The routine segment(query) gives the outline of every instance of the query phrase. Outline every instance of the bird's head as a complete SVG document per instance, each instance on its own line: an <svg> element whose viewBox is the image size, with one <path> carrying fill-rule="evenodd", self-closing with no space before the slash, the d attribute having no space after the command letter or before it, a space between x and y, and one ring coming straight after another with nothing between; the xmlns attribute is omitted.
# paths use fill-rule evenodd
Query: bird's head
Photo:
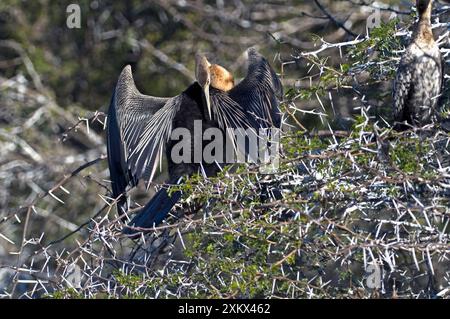
<svg viewBox="0 0 450 319"><path fill-rule="evenodd" d="M211 86L217 89L225 92L231 90L234 86L234 78L232 74L222 66L216 64L212 64L209 69L210 70L211 78Z"/></svg>
<svg viewBox="0 0 450 319"><path fill-rule="evenodd" d="M428 13L431 14L431 9L433 1L434 0L416 0L416 5L418 12L419 16L423 16L423 15Z"/></svg>
<svg viewBox="0 0 450 319"><path fill-rule="evenodd" d="M211 79L210 68L211 65L205 56L197 53L196 56L196 79L200 86L202 87L207 107L209 118L212 119L211 106L210 100L209 89L211 83Z"/></svg>
<svg viewBox="0 0 450 319"><path fill-rule="evenodd" d="M211 86L219 90L228 91L234 87L234 79L231 73L221 66L216 64L210 64L205 56L197 53L196 56L196 79L200 86L202 87L210 119L212 119L211 106L210 100L209 87Z"/></svg>

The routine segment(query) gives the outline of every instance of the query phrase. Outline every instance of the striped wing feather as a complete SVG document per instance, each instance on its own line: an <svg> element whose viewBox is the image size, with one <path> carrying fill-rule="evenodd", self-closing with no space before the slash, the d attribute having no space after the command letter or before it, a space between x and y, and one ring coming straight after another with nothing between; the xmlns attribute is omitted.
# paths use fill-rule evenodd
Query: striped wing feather
<svg viewBox="0 0 450 319"><path fill-rule="evenodd" d="M108 141L108 156L113 192L113 196L117 197L124 192L128 185L135 186L140 178L144 178L148 183L152 180L161 160L165 144L170 135L172 120L179 106L180 97L168 98L163 98L148 96L140 93L135 86L130 66L126 66L119 77L108 113L108 129L107 133Z"/></svg>

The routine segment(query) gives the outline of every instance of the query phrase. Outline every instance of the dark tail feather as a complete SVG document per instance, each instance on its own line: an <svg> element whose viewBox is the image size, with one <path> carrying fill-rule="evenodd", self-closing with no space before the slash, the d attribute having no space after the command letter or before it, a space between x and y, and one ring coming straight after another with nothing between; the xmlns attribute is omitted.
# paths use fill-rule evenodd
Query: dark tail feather
<svg viewBox="0 0 450 319"><path fill-rule="evenodd" d="M163 221L163 220L168 214L174 205L178 202L181 197L181 191L174 191L169 195L167 189L160 189L153 197L145 206L132 220L128 226L146 228L150 228L157 225ZM124 234L131 235L138 233L138 231L130 228L126 226L123 231Z"/></svg>

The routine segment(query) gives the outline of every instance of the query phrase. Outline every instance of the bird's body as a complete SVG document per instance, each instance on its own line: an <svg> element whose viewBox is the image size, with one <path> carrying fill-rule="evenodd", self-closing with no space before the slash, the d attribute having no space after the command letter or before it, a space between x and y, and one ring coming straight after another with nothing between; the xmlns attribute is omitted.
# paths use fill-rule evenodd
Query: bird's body
<svg viewBox="0 0 450 319"><path fill-rule="evenodd" d="M119 78L109 111L108 122L108 158L114 198L118 198L119 214L123 215L127 210L126 195L126 188L135 186L142 177L148 182L152 181L161 160L161 155L165 151L168 160L169 184L179 183L182 177L191 175L199 172L207 176L214 176L226 162L227 157L223 156L222 160L206 161L198 153L204 150L209 141L204 141L203 136L207 130L213 128L222 132L223 139L227 137L227 129L244 128L256 131L260 128L280 127L280 117L276 95L281 92L281 83L265 59L255 51L250 49L248 75L236 87L230 73L220 66L211 64L203 57L197 57L197 81L180 94L172 98L159 98L143 95L136 89L129 65L124 69ZM169 193L162 188L153 198L133 219L129 224L134 227L123 230L128 234L134 234L136 227L149 228L161 222L181 196L180 191ZM173 152L180 141L172 138L177 129L190 133L188 161L185 156L183 161L175 160ZM225 142L220 146L224 155L227 151L227 146Z"/></svg>
<svg viewBox="0 0 450 319"><path fill-rule="evenodd" d="M118 198L118 205L121 209L121 215L126 212L126 197L124 193L128 186L136 186L141 177L148 181L153 179L157 165L154 165L150 171L146 167L150 162L159 160L161 149L158 143L164 142L170 132L178 128L186 129L193 133L191 137L191 160L179 163L173 161L171 154L173 148L178 142L169 138L164 148L168 162L169 184L176 184L181 176L187 176L197 173L200 169L208 176L215 174L219 168L216 163L194 162L194 142L199 140L198 134L203 134L207 128L218 127L217 122L208 118L208 112L205 104L202 99L202 89L197 82L190 85L184 92L173 98L156 98L140 94L135 87L132 77L131 69L128 65L121 73L113 99L112 106L119 102L124 108L111 107L109 111L108 134L108 158L114 198ZM201 121L200 131L194 129L195 121ZM151 143L154 138L165 138L155 143ZM121 112L119 122L118 120L117 111ZM146 141L144 132L149 133ZM151 129L157 126L161 131ZM121 143L125 139L129 143ZM123 128L118 128L121 123ZM128 150L123 149L128 145ZM203 144L199 148L203 149Z"/></svg>
<svg viewBox="0 0 450 319"><path fill-rule="evenodd" d="M196 151L203 150L205 146L208 142L203 139L205 131L211 128L216 128L221 130L224 135L223 130L219 128L217 121L209 118L207 108L202 98L202 87L196 82L188 87L181 95L180 108L172 120L172 130L179 129L185 129L191 133L191 139L189 144L190 152L190 161L179 163L173 161L172 150L179 142L178 140L168 140L166 147L166 156L168 160L168 171L171 180L177 180L181 177L190 175L201 172L208 176L216 174L219 169L219 165L225 164L225 161L219 161L216 163L206 163L201 157L200 161L196 157ZM201 145L196 145L197 142Z"/></svg>
<svg viewBox="0 0 450 319"><path fill-rule="evenodd" d="M442 60L440 50L434 39L431 27L431 16L432 0L417 0L417 5L419 13L419 20L415 27L411 42L405 51L402 57L398 68L394 85L393 95L394 103L394 118L396 122L407 122L414 125L423 125L429 123L433 118L436 112L436 108L441 90L442 82Z"/></svg>
<svg viewBox="0 0 450 319"><path fill-rule="evenodd" d="M224 163L215 163L195 162L194 155L194 142L202 139L196 135L202 134L209 128L214 128L218 127L217 122L209 119L207 109L201 98L201 87L196 83L192 83L186 90L176 97L165 101L171 107L163 111L169 115L168 109L173 110L173 117L169 119L166 125L170 126L169 132L181 128L193 133L189 144L190 150L190 160L179 163L173 160L171 154L173 147L179 142L169 138L165 147L165 151L168 164L169 179L167 185L173 185L178 184L183 176L189 176L196 173L201 172L207 176L212 176L218 172L219 166ZM169 194L165 188L162 188L143 209L130 223L136 227L148 228L161 222L166 216L171 209L181 197L181 192L177 191ZM147 175L155 173L143 170L142 177L147 180L153 179ZM194 125L195 121L201 121L201 125L200 130L195 130ZM123 205L119 205L122 209L122 214L126 212L126 208L125 201L122 201ZM143 157L149 156L149 150L145 150L141 153ZM125 191L126 186L114 195L116 197ZM138 178L134 178L135 182L130 183L131 187L137 185ZM126 233L132 234L134 232L130 229L126 229ZM129 174L132 176L138 176L137 172ZM203 145L200 145L199 149L203 149ZM111 180L117 180L117 176ZM160 121L167 121L161 118ZM123 194L122 198L127 198ZM159 156L154 159L157 161ZM153 215L149 216L150 213L154 213ZM124 72L128 72L127 68Z"/></svg>

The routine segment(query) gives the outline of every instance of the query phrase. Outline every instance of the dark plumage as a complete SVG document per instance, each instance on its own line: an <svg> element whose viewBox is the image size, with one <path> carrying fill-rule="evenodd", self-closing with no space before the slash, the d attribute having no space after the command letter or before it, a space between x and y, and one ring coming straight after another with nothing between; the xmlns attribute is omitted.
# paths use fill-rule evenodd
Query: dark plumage
<svg viewBox="0 0 450 319"><path fill-rule="evenodd" d="M435 114L437 104L441 90L442 82L442 60L440 51L434 39L431 27L431 18L432 0L417 0L417 7L419 15L419 20L415 26L410 44L406 49L399 64L394 84L393 97L394 118L396 122L401 122L405 121L414 125L423 125L430 122Z"/></svg>
<svg viewBox="0 0 450 319"><path fill-rule="evenodd" d="M171 132L177 128L184 128L194 133L194 120L201 120L202 132L211 127L220 128L225 135L226 128L250 128L255 131L261 128L280 127L281 119L276 96L283 93L280 81L264 57L253 49L248 49L248 75L234 88L231 74L220 66L212 65L202 56L197 56L197 82L193 83L181 94L172 98L160 98L143 95L136 89L129 66L125 67L120 76L110 106L108 120L108 158L114 198L119 198L118 205L121 216L127 211L126 189L137 185L138 181L143 178L148 183L152 180L165 150L168 160L169 184L176 184L183 177L200 171L208 176L215 175L224 163L199 163L194 161L194 143L191 143L191 163L175 163L171 157L171 150L177 142L170 139ZM129 224L134 227L149 228L161 222L180 198L181 192L174 192L169 195L166 189L161 189L152 199L133 219ZM127 227L123 232L133 235L136 231ZM208 143L203 141L201 149Z"/></svg>

